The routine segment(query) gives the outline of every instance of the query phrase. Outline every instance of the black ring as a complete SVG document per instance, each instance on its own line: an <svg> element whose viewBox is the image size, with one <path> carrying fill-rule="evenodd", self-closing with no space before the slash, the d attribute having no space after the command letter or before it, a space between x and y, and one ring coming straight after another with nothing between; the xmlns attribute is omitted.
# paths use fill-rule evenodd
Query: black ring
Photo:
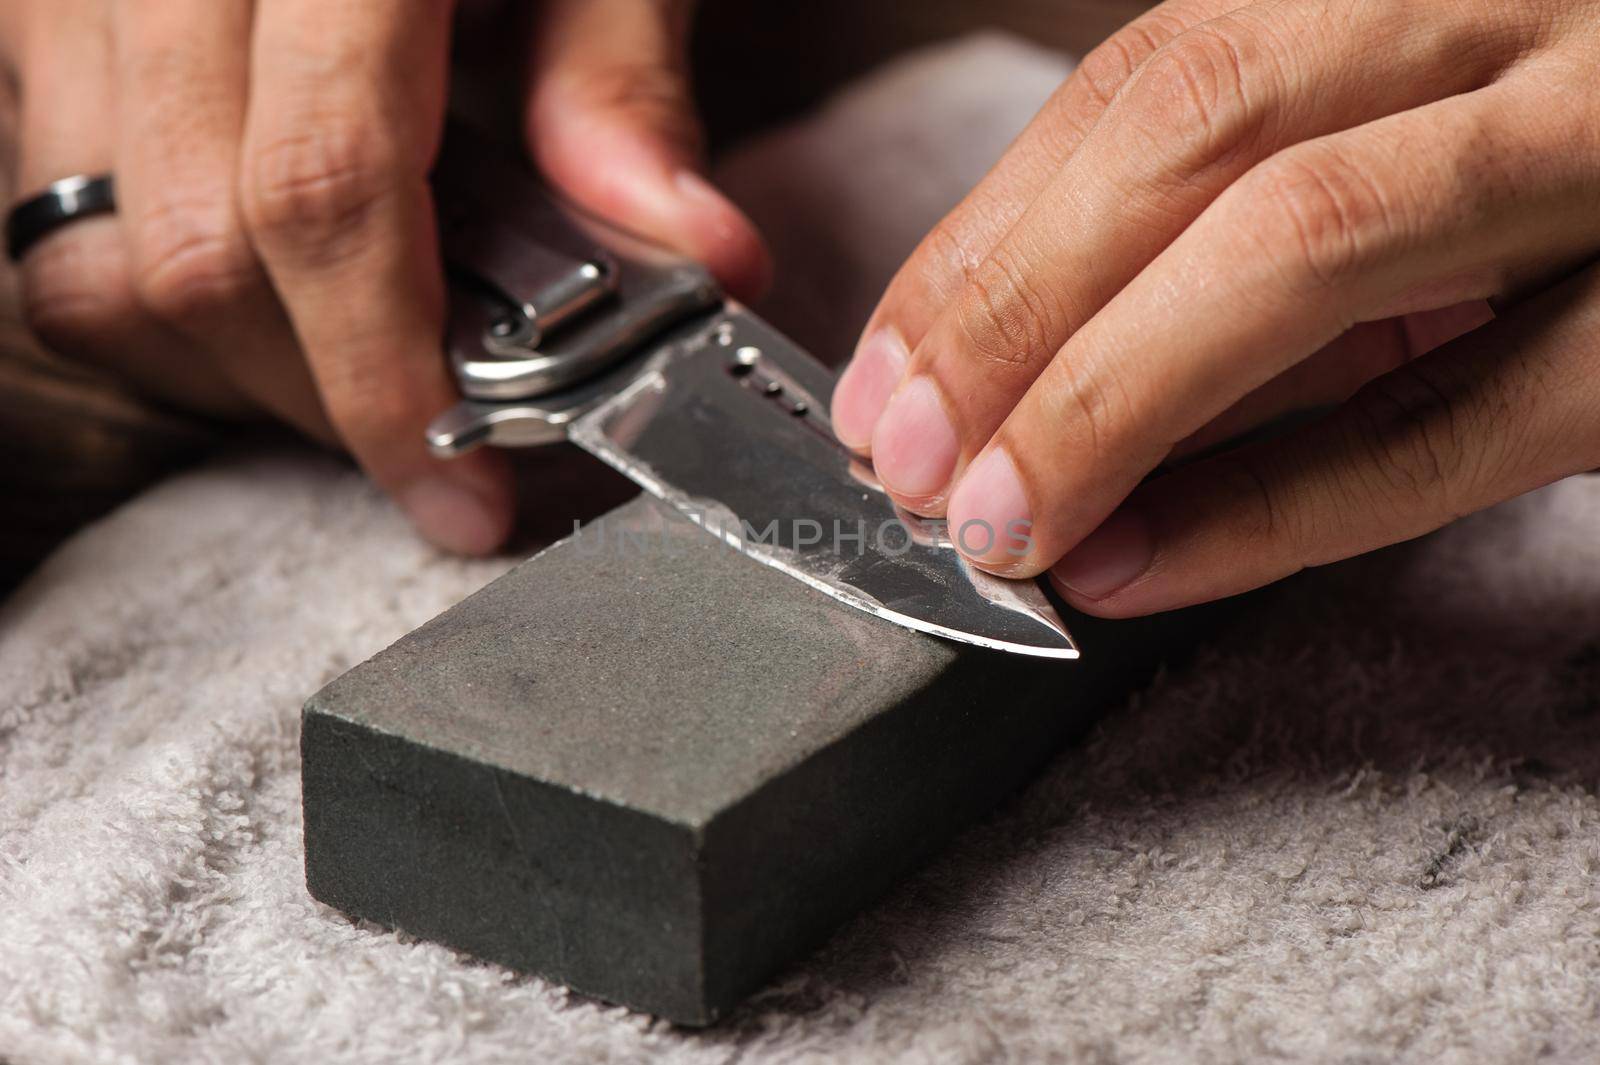
<svg viewBox="0 0 1600 1065"><path fill-rule="evenodd" d="M44 192L26 199L12 208L6 220L6 239L7 253L13 262L20 261L29 249L46 236L73 221L116 211L114 184L112 175L76 175L53 182Z"/></svg>

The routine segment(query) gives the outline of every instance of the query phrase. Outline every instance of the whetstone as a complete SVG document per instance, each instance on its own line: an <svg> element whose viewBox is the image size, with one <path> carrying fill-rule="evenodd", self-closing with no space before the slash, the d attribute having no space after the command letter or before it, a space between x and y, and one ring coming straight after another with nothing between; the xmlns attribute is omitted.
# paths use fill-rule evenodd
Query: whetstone
<svg viewBox="0 0 1600 1065"><path fill-rule="evenodd" d="M324 688L305 705L302 738L307 885L314 896L340 910L692 1026L714 1021L1019 785L1156 659L1160 642L1150 626L1070 620L1086 652L1078 662L1042 661L967 647L911 632L842 605L730 549L647 496L637 498L517 568Z"/></svg>

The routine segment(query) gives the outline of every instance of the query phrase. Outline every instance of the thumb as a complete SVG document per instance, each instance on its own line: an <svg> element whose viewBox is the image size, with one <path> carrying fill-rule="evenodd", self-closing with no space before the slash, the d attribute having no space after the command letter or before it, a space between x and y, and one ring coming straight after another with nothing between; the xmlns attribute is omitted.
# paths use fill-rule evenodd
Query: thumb
<svg viewBox="0 0 1600 1065"><path fill-rule="evenodd" d="M752 299L766 286L771 267L765 247L750 220L701 176L702 132L693 107L685 61L685 44L692 12L686 0L546 0L536 21L525 116L530 151L547 178L571 200L622 227L653 239L703 263L732 294Z"/></svg>

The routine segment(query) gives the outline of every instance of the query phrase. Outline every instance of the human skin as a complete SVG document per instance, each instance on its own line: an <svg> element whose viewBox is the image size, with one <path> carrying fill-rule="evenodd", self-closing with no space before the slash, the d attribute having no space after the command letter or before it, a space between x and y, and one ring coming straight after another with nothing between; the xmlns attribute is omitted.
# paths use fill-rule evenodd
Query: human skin
<svg viewBox="0 0 1600 1065"><path fill-rule="evenodd" d="M840 440L869 457L888 492L911 511L942 517L978 566L1011 577L1048 573L1073 606L1103 616L1134 616L1221 597L1429 531L1462 515L1600 464L1600 269L1589 266L1600 245L1600 4L1593 0L1168 0L1090 53L980 185L930 233L888 286L835 393L832 416ZM1332 408L1312 423L1234 448L1226 442L1291 411ZM1023 521L1029 539L981 535Z"/></svg>
<svg viewBox="0 0 1600 1065"><path fill-rule="evenodd" d="M218 417L274 417L321 441L346 448L432 542L457 553L487 553L503 541L513 521L512 485L502 457L487 451L445 463L426 452L423 427L457 398L441 352L445 298L427 179L444 124L453 30L469 23L485 33L527 32L515 85L529 152L558 190L600 215L702 261L736 294L750 295L765 284L767 256L749 221L700 176L700 143L684 70L688 0L546 0L537 4L435 0L0 0L0 55L22 98L15 189L23 197L68 174L115 173L119 212L63 227L33 247L22 266L24 308L31 326L55 349L108 369L155 397Z"/></svg>

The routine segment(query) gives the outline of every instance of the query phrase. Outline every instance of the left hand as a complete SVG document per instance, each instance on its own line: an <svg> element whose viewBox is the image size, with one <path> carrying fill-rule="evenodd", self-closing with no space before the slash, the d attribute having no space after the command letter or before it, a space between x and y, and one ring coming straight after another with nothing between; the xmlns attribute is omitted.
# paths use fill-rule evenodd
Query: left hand
<svg viewBox="0 0 1600 1065"><path fill-rule="evenodd" d="M443 133L449 88L474 74L520 111L527 150L553 184L592 212L707 264L729 290L745 297L761 288L766 254L751 224L701 176L700 142L684 55L691 0L104 0L0 0L0 69L22 92L16 187L25 197L70 174L115 173L117 211L57 229L35 244L21 265L24 308L31 326L56 351L109 370L150 397L219 418L278 418L317 440L344 446L429 541L470 555L494 550L510 532L513 486L503 457L486 450L448 462L425 448L425 425L459 398L442 351L445 288L428 177ZM502 44L487 63L474 56L454 71L451 45L457 31Z"/></svg>
<svg viewBox="0 0 1600 1065"><path fill-rule="evenodd" d="M952 538L981 567L1012 577L1047 571L1073 606L1104 616L1136 615L1220 597L1428 531L1456 517L1600 464L1600 267L1561 282L1600 249L1600 0L1437 0L1400 4L1355 0L1168 0L1088 56L991 173L923 243L891 283L834 395L834 424L843 442L871 456L883 484L909 510L947 517ZM1330 405L1336 410L1303 430L1187 463L1146 480L1159 467L1293 410Z"/></svg>

